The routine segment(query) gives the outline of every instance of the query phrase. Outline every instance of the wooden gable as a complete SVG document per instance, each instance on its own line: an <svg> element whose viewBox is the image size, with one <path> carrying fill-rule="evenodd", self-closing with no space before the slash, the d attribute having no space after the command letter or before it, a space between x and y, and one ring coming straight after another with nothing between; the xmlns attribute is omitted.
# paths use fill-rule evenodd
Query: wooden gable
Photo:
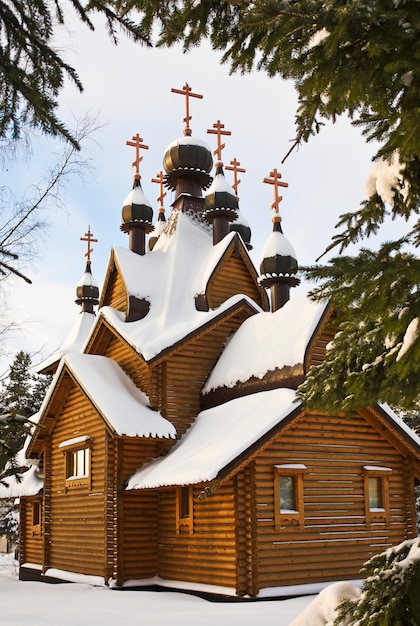
<svg viewBox="0 0 420 626"><path fill-rule="evenodd" d="M162 415L172 422L176 428L179 436L187 430L200 411L201 390L206 379L220 355L227 340L247 318L257 312L247 301L241 301L215 318L160 354L149 362L152 373L152 389L150 399L152 405L161 411Z"/></svg>
<svg viewBox="0 0 420 626"><path fill-rule="evenodd" d="M207 308L211 309L215 309L232 296L239 294L244 294L250 298L255 302L264 310L269 310L269 305L268 298L264 288L259 286L257 279L258 275L250 259L247 251L240 237L235 235L214 269L206 285L204 296L204 300Z"/></svg>

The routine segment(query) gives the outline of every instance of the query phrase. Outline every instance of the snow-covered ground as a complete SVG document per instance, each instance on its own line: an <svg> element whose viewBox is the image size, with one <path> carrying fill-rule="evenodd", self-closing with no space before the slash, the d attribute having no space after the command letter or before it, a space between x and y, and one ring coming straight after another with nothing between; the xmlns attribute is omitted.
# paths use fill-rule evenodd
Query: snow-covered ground
<svg viewBox="0 0 420 626"><path fill-rule="evenodd" d="M289 626L293 623L297 626L322 626L328 623L315 606L305 611L311 602L319 604L318 597L309 596L292 599L252 602L210 602L195 596L176 592L118 591L103 587L93 587L85 584L73 583L52 585L43 583L19 581L17 577L17 563L9 556L0 555L0 625L5 626L77 626L168 626L181 624L185 626L240 626L254 626L258 623L268 626ZM327 615L331 608L325 598L335 595L329 593L327 588L324 593L323 612ZM297 617L303 612L302 620Z"/></svg>

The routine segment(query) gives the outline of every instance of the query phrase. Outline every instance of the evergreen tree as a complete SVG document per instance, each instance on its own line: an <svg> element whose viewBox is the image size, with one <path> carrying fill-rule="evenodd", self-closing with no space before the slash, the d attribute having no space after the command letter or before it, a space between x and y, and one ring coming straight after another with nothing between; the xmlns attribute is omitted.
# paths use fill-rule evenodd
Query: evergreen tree
<svg viewBox="0 0 420 626"><path fill-rule="evenodd" d="M21 350L16 356L10 368L8 378L4 381L0 401L0 482L4 484L4 479L10 476L19 475L22 471L17 462L16 455L22 448L26 438L33 428L33 424L29 418L39 410L44 396L50 382L50 377L42 377L31 372L31 356L27 353Z"/></svg>
<svg viewBox="0 0 420 626"><path fill-rule="evenodd" d="M418 626L420 622L420 537L407 541L374 557L367 562L361 572L366 578L360 598L356 600L348 600L343 602L338 610L334 626L380 626Z"/></svg>
<svg viewBox="0 0 420 626"><path fill-rule="evenodd" d="M306 268L306 276L321 283L313 291L313 298L330 298L336 310L335 327L343 330L328 353L324 365L311 374L301 393L306 404L331 411L344 400L347 411L379 399L411 410L418 399L418 381L420 372L418 320L420 313L418 246L420 242L420 135L419 131L420 107L420 3L416 0L302 0L209 0L198 2L191 0L166 0L156 3L146 0L121 0L119 5L124 11L137 7L142 13L141 26L146 37L152 36L156 23L160 29L157 45L170 45L181 41L186 51L207 37L215 50L223 51L222 60L229 63L232 71L248 72L256 69L294 81L299 100L296 116L295 147L320 131L326 120L333 121L341 114L348 114L369 141L375 141L378 148L376 156L381 173L375 171L370 178L368 197L355 211L341 216L329 250L337 246L341 255L349 246L378 233L385 220L397 217L407 220L407 235L399 240L385 243L376 251L362 249L356 256L336 256L325 265ZM385 175L387 181L384 189L379 185Z"/></svg>
<svg viewBox="0 0 420 626"><path fill-rule="evenodd" d="M20 138L22 128L28 125L38 128L48 134L64 138L72 143L75 147L79 147L77 139L57 118L58 97L66 79L72 81L81 92L83 88L75 69L62 58L53 44L53 39L58 27L65 24L66 10L68 6L72 7L82 22L93 31L92 15L99 13L105 17L108 32L113 42L117 43L117 30L120 29L135 40L144 41L142 34L125 12L117 11L118 2L110 0L87 2L72 0L2 0L0 4L0 31L1 35L0 56L0 137Z"/></svg>

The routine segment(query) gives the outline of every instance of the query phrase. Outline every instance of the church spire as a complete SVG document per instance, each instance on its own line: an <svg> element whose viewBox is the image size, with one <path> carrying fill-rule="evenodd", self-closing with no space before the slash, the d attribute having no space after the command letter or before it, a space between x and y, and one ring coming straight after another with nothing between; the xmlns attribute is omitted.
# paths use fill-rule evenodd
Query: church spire
<svg viewBox="0 0 420 626"><path fill-rule="evenodd" d="M216 174L212 183L205 197L205 205L204 218L213 225L213 244L215 245L223 239L229 232L229 223L234 221L238 216L238 201L232 189L228 184L224 175L222 157L222 150L226 147L222 140L222 136L231 136L231 131L225 130L224 125L219 120L206 132L217 135L217 148L213 153L217 158L216 165Z"/></svg>
<svg viewBox="0 0 420 626"><path fill-rule="evenodd" d="M270 172L269 177L264 178L262 182L273 185L274 191L274 200L270 208L275 212L272 219L273 225L273 231L267 241L262 250L262 259L260 267L261 276L259 280L260 285L266 288L270 287L271 297L271 310L274 312L282 307L290 298L290 288L296 286L300 283L300 279L294 276L298 269L296 254L292 246L283 233L281 225L282 219L279 212L279 205L283 198L279 194L279 187L288 187L288 183L281 181L281 174L275 169Z"/></svg>
<svg viewBox="0 0 420 626"><path fill-rule="evenodd" d="M122 216L123 223L120 227L122 231L129 234L129 246L130 250L140 255L144 255L146 251L145 246L145 235L150 232L153 228L152 224L153 214L152 206L145 196L142 189L140 181L140 162L144 159L140 154L140 149L148 149L147 145L143 144L143 139L138 133L133 136L131 141L126 141L126 145L131 146L135 148L135 158L132 165L135 169L133 186L132 190L123 203Z"/></svg>
<svg viewBox="0 0 420 626"><path fill-rule="evenodd" d="M76 291L77 298L75 302L82 307L82 312L90 313L94 314L94 306L98 305L99 299L99 289L92 276L91 269L91 258L90 256L93 251L90 244L99 241L94 238L89 226L86 235L80 238L81 241L87 241L87 252L85 253L86 261L86 265L85 272L82 277L77 286Z"/></svg>

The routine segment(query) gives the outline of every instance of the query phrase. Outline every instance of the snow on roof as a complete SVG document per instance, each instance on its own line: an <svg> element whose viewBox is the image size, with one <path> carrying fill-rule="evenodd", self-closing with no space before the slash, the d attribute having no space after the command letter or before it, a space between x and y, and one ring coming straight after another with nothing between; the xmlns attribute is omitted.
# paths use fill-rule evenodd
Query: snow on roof
<svg viewBox="0 0 420 626"><path fill-rule="evenodd" d="M243 299L248 300L257 311L261 310L257 304L242 294L235 295L214 311L197 311L195 304L195 297L204 291L207 283L214 269L235 235L231 233L214 247L210 230L181 213L179 213L175 231L168 234L169 227L162 233L153 250L145 255L139 255L120 247L114 248L114 259L121 272L129 295L150 301L150 309L147 315L139 321L125 322L124 315L108 307L102 307L100 313L145 359L149 360L174 343Z"/></svg>
<svg viewBox="0 0 420 626"><path fill-rule="evenodd" d="M210 152L209 146L202 140L198 138L188 135L190 136L184 136L177 139L171 142L166 149L165 154L169 149L178 145L195 145L200 146L206 148Z"/></svg>
<svg viewBox="0 0 420 626"><path fill-rule="evenodd" d="M53 353L45 359L34 368L38 372L43 370L57 362L64 356L71 353L77 353L82 351L92 328L96 317L94 313L82 312L77 315L71 331L58 350Z"/></svg>
<svg viewBox="0 0 420 626"><path fill-rule="evenodd" d="M43 479L37 473L39 460L28 460L25 455L31 438L28 435L22 448L16 455L16 463L17 467L29 468L23 473L19 474L19 478L14 475L4 479L4 484L0 484L0 499L5 498L17 498L23 496L37 495L43 486ZM41 414L38 412L28 419L35 424L38 423Z"/></svg>
<svg viewBox="0 0 420 626"><path fill-rule="evenodd" d="M77 285L77 287L82 286L92 286L96 287L98 286L91 272L90 271L86 271L82 276Z"/></svg>
<svg viewBox="0 0 420 626"><path fill-rule="evenodd" d="M151 409L149 401L147 397L114 361L104 356L85 354L71 354L63 358L41 408L41 414L45 410L63 368L66 366L107 423L117 434L129 436L150 437L161 437L172 438L176 436L176 431L173 425L158 412Z"/></svg>
<svg viewBox="0 0 420 626"><path fill-rule="evenodd" d="M298 405L295 401L295 391L283 388L258 393L232 400L223 405L202 411L198 416L190 429L167 455L151 462L140 469L129 480L127 489L157 488L162 486L196 484L213 480L226 465L235 459L251 445L290 414Z"/></svg>
<svg viewBox="0 0 420 626"><path fill-rule="evenodd" d="M271 258L277 255L284 256L290 256L295 259L297 259L296 253L292 245L289 241L284 235L284 234L278 231L273 231L268 238L262 249L261 255L261 259Z"/></svg>
<svg viewBox="0 0 420 626"><path fill-rule="evenodd" d="M260 379L268 372L286 366L291 366L303 363L307 346L328 305L324 302L320 303L312 301L304 294L295 297L290 300L281 308L275 312L264 312L253 316L246 320L230 340L203 388L203 393L207 393L214 389L224 386L232 387L239 382L245 382L253 376Z"/></svg>
<svg viewBox="0 0 420 626"><path fill-rule="evenodd" d="M123 203L123 206L138 205L145 205L151 208L152 206L150 202L146 197L142 189L141 185L135 185L126 197Z"/></svg>
<svg viewBox="0 0 420 626"><path fill-rule="evenodd" d="M229 194L235 196L233 188L227 181L223 173L217 173L214 177L212 182L210 186L207 191L206 196L216 192L225 192Z"/></svg>
<svg viewBox="0 0 420 626"><path fill-rule="evenodd" d="M404 434L408 436L416 446L420 449L420 437L405 423L403 419L398 416L391 408L388 404L384 403L379 403L378 407L379 406L382 410L396 425Z"/></svg>

